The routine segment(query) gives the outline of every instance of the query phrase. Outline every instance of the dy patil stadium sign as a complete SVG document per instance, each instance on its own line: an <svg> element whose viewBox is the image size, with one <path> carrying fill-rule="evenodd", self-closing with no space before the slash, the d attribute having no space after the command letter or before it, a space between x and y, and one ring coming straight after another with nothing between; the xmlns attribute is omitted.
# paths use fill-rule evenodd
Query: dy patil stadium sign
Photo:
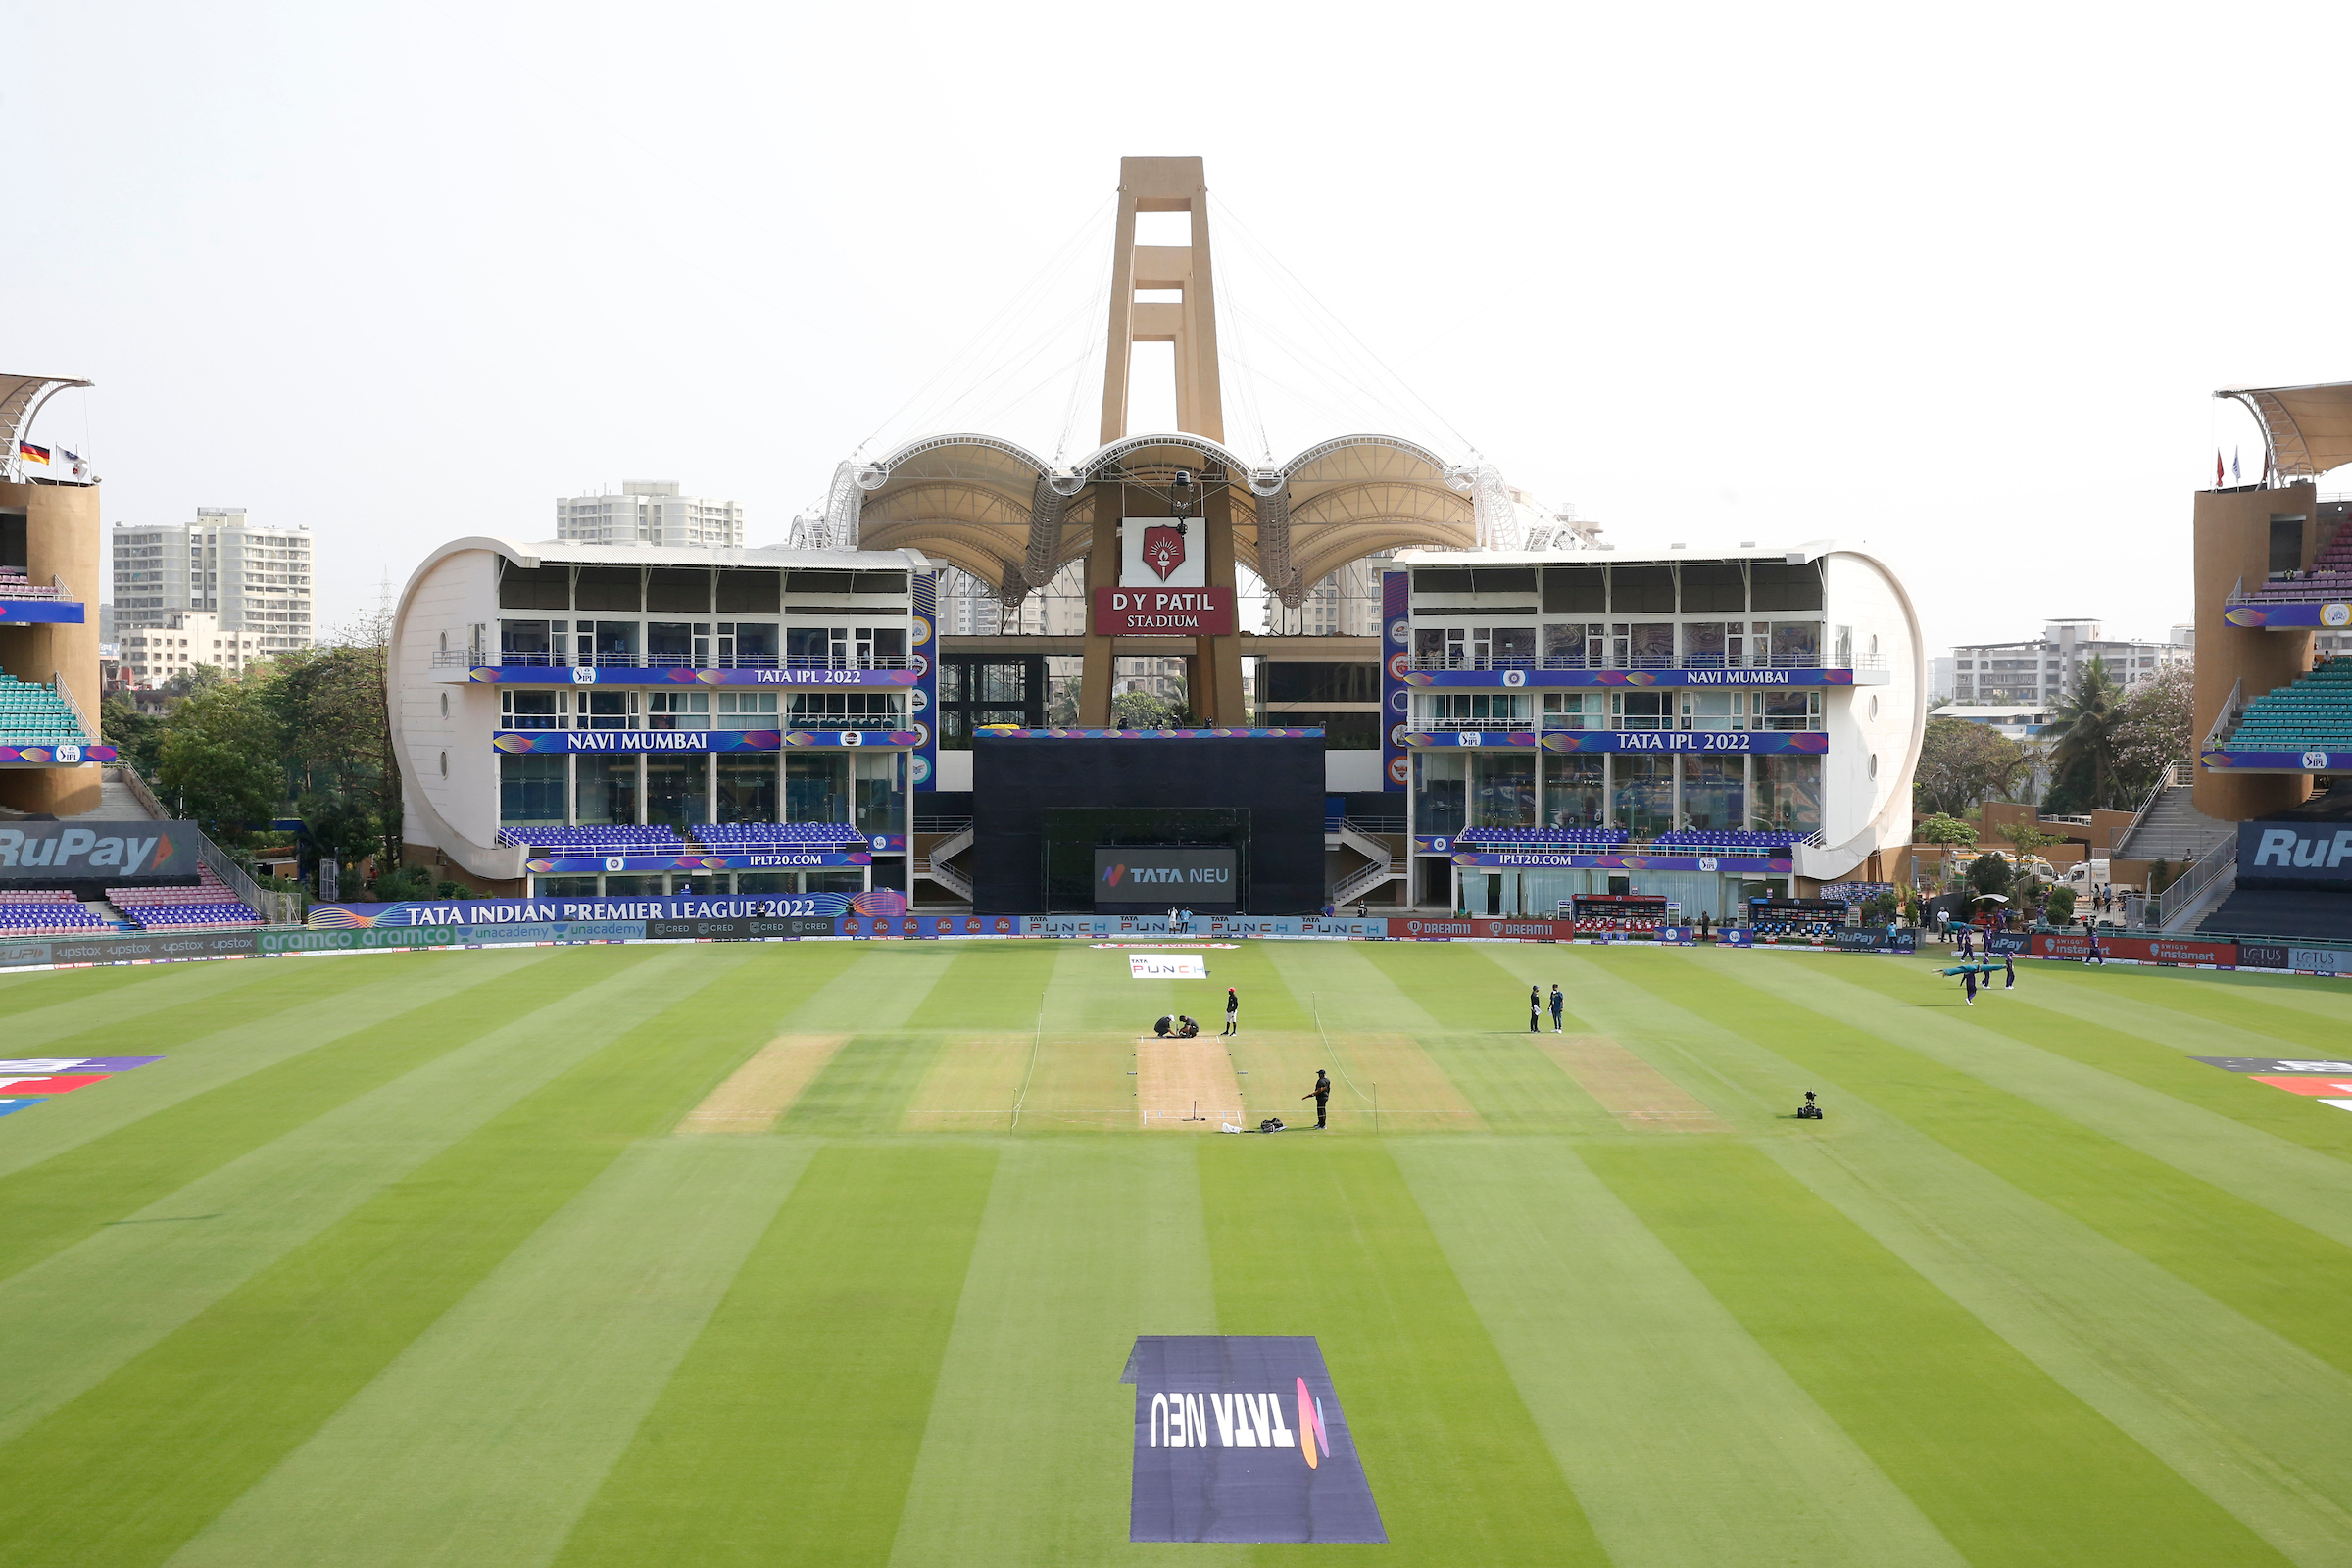
<svg viewBox="0 0 2352 1568"><path fill-rule="evenodd" d="M1386 1532L1317 1342L1312 1336L1141 1336L1120 1378L1135 1387L1130 1542L1303 1543L1384 1544Z"/></svg>

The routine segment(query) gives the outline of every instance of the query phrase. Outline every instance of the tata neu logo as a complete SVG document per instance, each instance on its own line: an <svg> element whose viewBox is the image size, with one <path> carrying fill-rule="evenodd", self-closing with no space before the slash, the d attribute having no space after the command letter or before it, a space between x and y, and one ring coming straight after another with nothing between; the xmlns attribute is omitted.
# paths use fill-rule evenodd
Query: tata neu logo
<svg viewBox="0 0 2352 1568"><path fill-rule="evenodd" d="M1123 863L1110 865L1103 873L1103 880L1105 885L1114 887L1120 884L1126 873L1126 868Z"/></svg>
<svg viewBox="0 0 2352 1568"><path fill-rule="evenodd" d="M1183 564L1186 556L1186 542L1184 525L1147 526L1144 532L1141 554L1144 564L1163 581L1167 581Z"/></svg>
<svg viewBox="0 0 2352 1568"><path fill-rule="evenodd" d="M1310 1337L1145 1336L1137 1341L1122 1380L1137 1386L1130 1541L1384 1543L1385 1531L1316 1341Z"/></svg>

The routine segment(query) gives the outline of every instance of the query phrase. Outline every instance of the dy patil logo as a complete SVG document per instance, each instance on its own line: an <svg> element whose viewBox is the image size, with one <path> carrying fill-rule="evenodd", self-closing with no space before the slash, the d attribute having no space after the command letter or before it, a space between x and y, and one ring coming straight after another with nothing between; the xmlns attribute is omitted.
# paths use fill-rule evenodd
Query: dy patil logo
<svg viewBox="0 0 2352 1568"><path fill-rule="evenodd" d="M1145 1336L1138 1338L1121 1380L1136 1386L1130 1542L1318 1543L1386 1543L1387 1537L1317 1343L1313 1337Z"/></svg>

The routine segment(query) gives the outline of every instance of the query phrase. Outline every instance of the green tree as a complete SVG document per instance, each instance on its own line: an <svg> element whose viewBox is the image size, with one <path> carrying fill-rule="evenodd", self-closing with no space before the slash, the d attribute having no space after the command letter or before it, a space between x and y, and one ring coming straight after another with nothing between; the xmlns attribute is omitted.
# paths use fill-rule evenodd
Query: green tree
<svg viewBox="0 0 2352 1568"><path fill-rule="evenodd" d="M1972 846L1977 840L1977 827L1949 815L1938 813L1918 820L1913 825L1911 843L1949 846Z"/></svg>
<svg viewBox="0 0 2352 1568"><path fill-rule="evenodd" d="M2074 889L2062 884L2054 886L2049 890L2047 907L2049 923L2064 924L2072 920L2076 896Z"/></svg>
<svg viewBox="0 0 2352 1568"><path fill-rule="evenodd" d="M1150 729L1175 726L1182 713L1181 708L1152 693L1138 690L1119 695L1112 701L1112 727L1126 729Z"/></svg>
<svg viewBox="0 0 2352 1568"><path fill-rule="evenodd" d="M2011 800L2020 785L2031 776L2031 758L2022 746L1987 725L1957 719L1934 719L1926 723L1914 788L1916 808L1933 813L1957 815L1986 799Z"/></svg>
<svg viewBox="0 0 2352 1568"><path fill-rule="evenodd" d="M191 666L176 672L159 689L168 695L175 697L184 697L227 683L230 677L219 665L203 664Z"/></svg>
<svg viewBox="0 0 2352 1568"><path fill-rule="evenodd" d="M314 793L303 798L300 808L306 834L318 855L336 859L341 865L355 868L368 856L380 854L383 839L379 822L365 805L348 796Z"/></svg>
<svg viewBox="0 0 2352 1568"><path fill-rule="evenodd" d="M2123 714L2123 691L2109 674L2102 660L2094 657L2078 678L2069 699L2040 735L2052 744L2053 782L2044 808L2128 809L2133 804L2116 757L2117 729Z"/></svg>
<svg viewBox="0 0 2352 1568"><path fill-rule="evenodd" d="M161 803L203 826L206 832L225 847L241 842L247 833L267 826L277 814L285 794L279 723L261 690L253 684L221 680L202 683L170 714L160 748L157 780Z"/></svg>
<svg viewBox="0 0 2352 1568"><path fill-rule="evenodd" d="M260 681L280 723L290 790L306 799L321 795L338 803L338 823L371 822L373 841L350 854L353 860L371 853L386 866L399 863L402 809L399 770L392 751L385 679L388 625L382 616L368 616L337 629L319 646L283 655L248 679ZM313 811L307 803L302 814L309 821Z"/></svg>
<svg viewBox="0 0 2352 1568"><path fill-rule="evenodd" d="M1986 852L1976 858L1970 866L1967 879L1972 888L1979 894L2007 894L2013 885L2014 871L2009 859L1997 852Z"/></svg>
<svg viewBox="0 0 2352 1568"><path fill-rule="evenodd" d="M165 720L142 710L126 692L109 692L101 702L100 726L102 740L117 748L122 760L143 776L153 777L157 766Z"/></svg>

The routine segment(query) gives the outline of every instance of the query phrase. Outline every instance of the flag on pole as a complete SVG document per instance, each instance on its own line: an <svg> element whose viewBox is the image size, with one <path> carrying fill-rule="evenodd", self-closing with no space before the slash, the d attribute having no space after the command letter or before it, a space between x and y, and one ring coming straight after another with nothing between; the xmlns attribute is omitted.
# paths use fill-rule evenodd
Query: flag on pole
<svg viewBox="0 0 2352 1568"><path fill-rule="evenodd" d="M21 439L18 445L19 456L22 460L46 466L50 461L50 450Z"/></svg>
<svg viewBox="0 0 2352 1568"><path fill-rule="evenodd" d="M2233 481L2242 477L2239 462L2240 454L2239 448L2233 446L2230 462L2230 473Z"/></svg>
<svg viewBox="0 0 2352 1568"><path fill-rule="evenodd" d="M2226 477L2222 456L2217 446L2216 455L2216 488L2220 488L2226 481Z"/></svg>

